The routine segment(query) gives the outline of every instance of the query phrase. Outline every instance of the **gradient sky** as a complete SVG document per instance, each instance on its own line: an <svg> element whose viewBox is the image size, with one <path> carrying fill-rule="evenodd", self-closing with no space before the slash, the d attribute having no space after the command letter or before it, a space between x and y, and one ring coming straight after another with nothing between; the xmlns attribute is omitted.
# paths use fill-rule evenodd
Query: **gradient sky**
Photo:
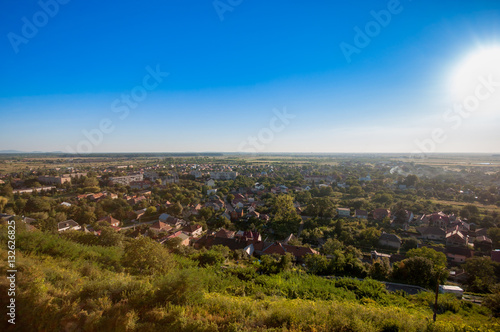
<svg viewBox="0 0 500 332"><path fill-rule="evenodd" d="M500 1L459 1L402 0L388 22L347 60L341 49L342 42L355 46L356 26L362 30L374 20L371 11L386 10L398 1L349 1L245 0L93 1L64 0L55 10L53 0L29 1L5 0L0 3L0 150L86 152L380 152L499 152L500 88L474 112L458 121L446 122L442 117L460 98L454 94L452 80L467 58L482 48L500 47ZM122 95L141 91L148 67L170 73L125 115ZM284 111L294 116L282 125L274 113ZM51 4L52 16L45 14L40 3ZM96 133L102 121L114 129ZM437 127L444 139L434 140L432 134ZM37 32L28 29L35 21ZM84 131L94 134L89 140Z"/></svg>

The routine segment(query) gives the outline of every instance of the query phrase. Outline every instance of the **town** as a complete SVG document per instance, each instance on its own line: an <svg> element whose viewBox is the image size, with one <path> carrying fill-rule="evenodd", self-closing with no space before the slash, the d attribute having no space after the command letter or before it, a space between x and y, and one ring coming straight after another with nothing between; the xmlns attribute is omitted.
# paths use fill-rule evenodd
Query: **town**
<svg viewBox="0 0 500 332"><path fill-rule="evenodd" d="M250 257L289 255L294 263L305 267L308 272L321 275L344 275L397 281L427 287L433 284L432 280L412 280L413 271L401 271L399 263L409 259L408 253L431 249L444 255L450 281L474 293L489 292L496 281L495 276L478 271L478 263L493 268L500 259L500 236L499 220L500 200L500 174L494 165L455 165L451 167L416 165L394 158L387 160L380 158L300 158L296 163L287 158L267 161L214 157L166 158L124 159L132 164L88 166L89 160L71 160L71 167L50 167L49 162L58 163L62 160L46 160L43 167L27 166L23 171L3 172L0 203L2 221L13 219L24 222L29 230L57 233L77 241L93 241L89 235L117 244L125 238L148 237L184 255L193 255L196 250L222 246ZM14 167L17 161L4 158L2 164Z"/></svg>

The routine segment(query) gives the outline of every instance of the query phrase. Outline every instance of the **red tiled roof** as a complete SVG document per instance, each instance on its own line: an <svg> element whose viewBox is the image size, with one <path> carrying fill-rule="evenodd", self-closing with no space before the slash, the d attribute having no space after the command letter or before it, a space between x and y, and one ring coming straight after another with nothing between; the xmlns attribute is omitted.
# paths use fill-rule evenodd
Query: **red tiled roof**
<svg viewBox="0 0 500 332"><path fill-rule="evenodd" d="M99 221L105 221L112 225L116 225L115 226L120 224L120 221L116 219L111 216L108 216L104 217L98 220Z"/></svg>
<svg viewBox="0 0 500 332"><path fill-rule="evenodd" d="M235 233L234 231L230 231L223 228L219 230L219 231L215 233L215 237L226 238L233 238Z"/></svg>

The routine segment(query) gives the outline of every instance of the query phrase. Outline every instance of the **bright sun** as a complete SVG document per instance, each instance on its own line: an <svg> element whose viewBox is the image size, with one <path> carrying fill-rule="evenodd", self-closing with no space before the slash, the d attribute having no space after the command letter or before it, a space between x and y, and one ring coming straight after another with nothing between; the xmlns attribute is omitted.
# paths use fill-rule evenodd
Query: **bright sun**
<svg viewBox="0 0 500 332"><path fill-rule="evenodd" d="M486 79L492 75L494 82L500 82L500 46L494 46L496 47L482 48L467 56L458 66L452 78L452 91L455 98L462 99L474 93L475 89L480 83L479 79L482 77Z"/></svg>

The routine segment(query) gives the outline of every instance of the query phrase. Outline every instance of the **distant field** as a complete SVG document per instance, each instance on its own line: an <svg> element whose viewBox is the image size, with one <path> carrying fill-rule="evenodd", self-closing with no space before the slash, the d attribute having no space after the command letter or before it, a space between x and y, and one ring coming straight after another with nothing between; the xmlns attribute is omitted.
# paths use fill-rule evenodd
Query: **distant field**
<svg viewBox="0 0 500 332"><path fill-rule="evenodd" d="M425 165L430 166L464 166L471 167L469 166L480 167L491 167L500 168L500 155L484 154L456 154L445 155L439 154L441 155L431 155L427 158L410 160L410 158L390 158L393 160L408 162L413 161L417 164Z"/></svg>
<svg viewBox="0 0 500 332"><path fill-rule="evenodd" d="M500 170L500 155L482 154L440 154L432 155L425 159L411 160L407 155L401 154L274 154L261 154L254 155L250 154L204 155L186 155L140 154L111 154L93 155L71 158L66 155L12 155L6 154L0 155L0 173L6 173L29 170L74 167L79 169L97 167L134 165L135 166L159 163L164 164L171 160L189 163L226 163L233 164L247 163L257 165L284 163L292 163L298 165L315 164L336 166L343 162L355 161L374 165L378 162L414 162L419 165L442 167L454 170L459 170L465 167L480 167L488 168L490 172Z"/></svg>
<svg viewBox="0 0 500 332"><path fill-rule="evenodd" d="M459 209L460 209L466 205L471 204L473 204L479 208L482 209L486 210L490 212L495 212L500 213L500 207L499 207L495 205L485 205L478 202L471 203L461 202L442 200L437 200L433 199L432 201L436 203L446 205L450 205Z"/></svg>

